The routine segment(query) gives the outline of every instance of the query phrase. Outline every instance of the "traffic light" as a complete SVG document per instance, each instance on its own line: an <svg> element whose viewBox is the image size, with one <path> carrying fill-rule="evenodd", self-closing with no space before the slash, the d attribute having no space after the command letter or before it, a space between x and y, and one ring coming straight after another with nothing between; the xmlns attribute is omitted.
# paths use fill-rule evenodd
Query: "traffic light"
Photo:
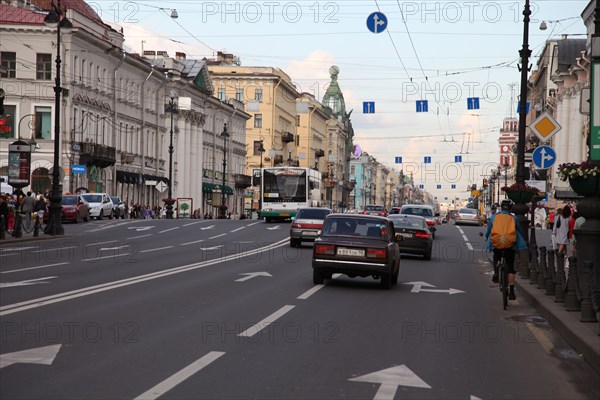
<svg viewBox="0 0 600 400"><path fill-rule="evenodd" d="M487 188L487 179L485 178L483 178L483 187L486 188Z"/></svg>

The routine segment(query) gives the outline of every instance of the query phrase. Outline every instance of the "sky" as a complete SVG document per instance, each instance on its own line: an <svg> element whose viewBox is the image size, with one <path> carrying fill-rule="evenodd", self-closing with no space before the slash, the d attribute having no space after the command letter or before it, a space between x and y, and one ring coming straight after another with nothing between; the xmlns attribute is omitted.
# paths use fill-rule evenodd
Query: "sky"
<svg viewBox="0 0 600 400"><path fill-rule="evenodd" d="M525 0L470 1L430 0L408 1L391 0L293 1L113 1L88 1L105 22L124 29L126 45L130 51L167 50L172 57L176 51L186 52L188 58L214 57L217 51L232 53L240 58L242 65L279 67L287 73L300 91L311 93L321 101L330 80L328 69L332 64L340 67L339 84L344 94L347 110L353 110L351 117L355 133L355 143L388 167L413 173L414 179L441 202L448 199L469 197L465 187L473 183L481 184L482 178L494 169L499 157L497 141L503 118L515 115L520 78L518 53L523 43L523 11ZM532 0L529 41L534 69L545 41L568 33L570 38L585 38L585 27L580 16L589 0ZM367 17L377 11L383 13L388 21L386 30L373 34L367 27ZM375 102L375 113L363 114L363 102ZM468 98L479 97L479 109L467 110ZM428 99L428 112L416 112L416 103ZM539 29L541 21L546 21L548 30ZM431 157L431 164L423 164L425 155ZM170 18L173 9L177 10L178 19ZM462 156L462 163L454 163L456 156ZM402 157L403 164L396 164L397 157Z"/></svg>

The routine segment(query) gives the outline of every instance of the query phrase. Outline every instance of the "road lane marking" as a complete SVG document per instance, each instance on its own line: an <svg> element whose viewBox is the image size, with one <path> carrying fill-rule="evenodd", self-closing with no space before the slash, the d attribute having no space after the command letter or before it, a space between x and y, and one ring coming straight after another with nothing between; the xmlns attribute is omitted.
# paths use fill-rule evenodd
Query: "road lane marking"
<svg viewBox="0 0 600 400"><path fill-rule="evenodd" d="M63 344L57 344L25 350L0 355L0 369L7 367L14 364L21 363L33 364L52 365L52 364L62 345Z"/></svg>
<svg viewBox="0 0 600 400"><path fill-rule="evenodd" d="M13 247L9 248L0 248L0 252L21 251L29 249L33 249L38 248L35 246L31 247L31 246L29 247L22 247L18 248Z"/></svg>
<svg viewBox="0 0 600 400"><path fill-rule="evenodd" d="M140 251L140 253L143 253L157 251L173 248L175 246L167 246L165 247L157 248L146 250Z"/></svg>
<svg viewBox="0 0 600 400"><path fill-rule="evenodd" d="M153 400L160 397L175 387L225 354L225 352L212 351L176 373L135 398L134 400Z"/></svg>
<svg viewBox="0 0 600 400"><path fill-rule="evenodd" d="M466 243L467 241L468 243L468 239L466 235L464 234L462 234L462 236Z"/></svg>
<svg viewBox="0 0 600 400"><path fill-rule="evenodd" d="M157 232L160 233L158 234L168 232L174 230L179 229L179 227L176 227L172 228Z"/></svg>
<svg viewBox="0 0 600 400"><path fill-rule="evenodd" d="M197 224L207 222L205 221L198 221L189 223L182 225L185 227Z"/></svg>
<svg viewBox="0 0 600 400"><path fill-rule="evenodd" d="M60 262L62 263L58 263L40 266L24 268L25 269L19 269L6 271L0 272L0 274L5 274L18 272L30 270L46 268L68 264L70 264L70 262Z"/></svg>
<svg viewBox="0 0 600 400"><path fill-rule="evenodd" d="M277 311L267 317L238 335L242 337L252 337L284 315L291 310L296 307L292 305L285 305Z"/></svg>
<svg viewBox="0 0 600 400"><path fill-rule="evenodd" d="M151 234L147 234L143 235L134 237L127 238L126 240L130 240L137 239L145 237L151 236Z"/></svg>
<svg viewBox="0 0 600 400"><path fill-rule="evenodd" d="M469 242L466 242L466 245L468 249L472 251L473 250L474 250L472 246Z"/></svg>
<svg viewBox="0 0 600 400"><path fill-rule="evenodd" d="M100 242L88 244L85 246L92 246L105 244L117 242L117 240L112 240L108 241Z"/></svg>
<svg viewBox="0 0 600 400"><path fill-rule="evenodd" d="M290 243L288 238L281 240L254 250L245 251L216 259L189 264L164 270L101 284L29 300L4 306L0 306L0 316L11 314L48 305L107 291L173 275L224 263L229 261L238 260L242 257L252 256L267 251L271 251L276 248L286 246Z"/></svg>
<svg viewBox="0 0 600 400"><path fill-rule="evenodd" d="M204 239L200 239L202 240L191 241L193 242L182 243L179 245L184 246L185 246L193 244L199 243L204 241Z"/></svg>
<svg viewBox="0 0 600 400"><path fill-rule="evenodd" d="M124 245L120 246L107 248L100 248L99 251L119 250L126 247L130 247L130 245Z"/></svg>
<svg viewBox="0 0 600 400"><path fill-rule="evenodd" d="M83 259L79 261L85 262L98 260L102 259L120 257L133 255L132 253L128 253L126 254L115 254L93 258Z"/></svg>
<svg viewBox="0 0 600 400"><path fill-rule="evenodd" d="M43 249L32 251L29 253L37 253L49 251L56 251L70 249L79 247L77 246L66 246L68 247L56 248L50 247Z"/></svg>
<svg viewBox="0 0 600 400"><path fill-rule="evenodd" d="M239 231L243 229L245 229L244 225L243 227L238 228L231 231L229 232L231 233Z"/></svg>
<svg viewBox="0 0 600 400"><path fill-rule="evenodd" d="M259 222L255 222L253 223L247 225L250 226L251 226L261 223L261 221L257 221Z"/></svg>
<svg viewBox="0 0 600 400"><path fill-rule="evenodd" d="M40 284L52 283L44 280L57 278L57 276L48 276L50 277L45 277L26 280L15 282L8 282L0 283L0 288L16 287L20 286L24 286Z"/></svg>
<svg viewBox="0 0 600 400"><path fill-rule="evenodd" d="M224 234L221 234L207 238L210 239L208 240L218 238L226 235L226 233L222 233Z"/></svg>
<svg viewBox="0 0 600 400"><path fill-rule="evenodd" d="M305 300L307 299L323 287L326 286L322 284L318 284L304 293L298 297L296 299ZM339 273L337 273L332 276L332 279L336 279L342 275Z"/></svg>

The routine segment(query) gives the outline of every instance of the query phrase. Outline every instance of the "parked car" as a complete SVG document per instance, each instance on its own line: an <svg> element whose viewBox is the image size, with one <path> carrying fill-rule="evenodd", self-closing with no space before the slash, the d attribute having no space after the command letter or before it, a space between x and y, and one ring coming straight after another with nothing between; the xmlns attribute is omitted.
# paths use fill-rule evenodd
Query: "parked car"
<svg viewBox="0 0 600 400"><path fill-rule="evenodd" d="M328 208L307 208L298 209L297 213L291 224L290 233L290 247L300 247L303 241L314 241L321 231L325 217L333 211Z"/></svg>
<svg viewBox="0 0 600 400"><path fill-rule="evenodd" d="M110 196L110 198L113 204L113 214L115 218L120 219L118 218L124 219L125 217L125 204L119 197L115 196Z"/></svg>
<svg viewBox="0 0 600 400"><path fill-rule="evenodd" d="M478 210L470 208L461 208L456 215L455 220L455 225L459 225L466 224L471 225L482 226L483 224Z"/></svg>
<svg viewBox="0 0 600 400"><path fill-rule="evenodd" d="M83 221L88 222L90 217L90 208L88 203L79 195L63 195L61 202L61 221L79 223L77 222ZM48 223L50 215L50 212L44 212L43 223Z"/></svg>
<svg viewBox="0 0 600 400"><path fill-rule="evenodd" d="M411 215L395 214L388 217L393 222L396 235L402 236L403 240L398 242L399 248L401 253L405 253L423 255L425 260L431 260L433 239L425 218Z"/></svg>
<svg viewBox="0 0 600 400"><path fill-rule="evenodd" d="M323 284L325 279L330 279L334 273L342 273L352 278L357 277L372 277L380 280L381 287L387 289L398 282L400 255L398 241L402 240L401 236L396 236L392 221L384 217L356 214L329 214L325 219L321 235L315 239L312 261L314 284Z"/></svg>
<svg viewBox="0 0 600 400"><path fill-rule="evenodd" d="M435 234L437 221L436 219L439 215L439 213L435 213L432 207L428 205L418 204L408 204L402 206L400 213L402 214L413 215L419 216L425 218L428 226L432 235L432 239L435 239Z"/></svg>
<svg viewBox="0 0 600 400"><path fill-rule="evenodd" d="M387 212L384 207L385 206L377 205L366 205L362 213L366 215L387 216Z"/></svg>
<svg viewBox="0 0 600 400"><path fill-rule="evenodd" d="M113 217L113 204L111 200L109 195L105 193L87 193L80 196L89 203L90 209L90 217L99 219L100 220L105 217L112 219Z"/></svg>
<svg viewBox="0 0 600 400"><path fill-rule="evenodd" d="M389 215L396 214L400 214L401 207L392 207L389 212Z"/></svg>

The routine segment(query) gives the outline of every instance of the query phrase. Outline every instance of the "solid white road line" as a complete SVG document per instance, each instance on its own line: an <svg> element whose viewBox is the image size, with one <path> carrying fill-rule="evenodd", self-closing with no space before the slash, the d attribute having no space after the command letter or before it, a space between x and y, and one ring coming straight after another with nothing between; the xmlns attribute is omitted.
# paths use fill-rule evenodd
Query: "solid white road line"
<svg viewBox="0 0 600 400"><path fill-rule="evenodd" d="M151 234L147 234L143 235L134 237L128 238L125 240L130 240L146 237L151 236Z"/></svg>
<svg viewBox="0 0 600 400"><path fill-rule="evenodd" d="M289 305L285 305L277 311L256 324L255 324L243 332L237 335L244 337L251 337L253 336L274 322L282 316L293 309L296 306Z"/></svg>
<svg viewBox="0 0 600 400"><path fill-rule="evenodd" d="M208 240L213 239L227 235L225 234L227 233L222 233L224 234L221 234L207 238L210 239Z"/></svg>
<svg viewBox="0 0 600 400"><path fill-rule="evenodd" d="M58 263L40 266L26 268L22 269L12 270L0 272L0 274L5 274L18 272L30 270L46 268L63 265L68 264L70 263L68 262L61 262L63 263Z"/></svg>
<svg viewBox="0 0 600 400"><path fill-rule="evenodd" d="M244 225L243 227L238 228L231 231L229 232L231 233L239 231L243 229L245 229Z"/></svg>
<svg viewBox="0 0 600 400"><path fill-rule="evenodd" d="M4 248L0 248L0 252L2 252L19 251L30 249L34 249L38 247L35 246L33 247L16 247Z"/></svg>
<svg viewBox="0 0 600 400"><path fill-rule="evenodd" d="M191 241L193 242L182 243L179 245L184 246L185 246L193 244L199 243L204 241L204 239L200 239L202 240Z"/></svg>
<svg viewBox="0 0 600 400"><path fill-rule="evenodd" d="M106 283L87 287L70 291L33 299L0 307L0 316L11 314L23 311L90 295L132 285L143 282L181 273L203 268L217 264L221 264L228 261L237 260L241 257L251 256L266 251L271 251L275 248L286 246L290 240L286 238L272 244L256 249L210 260L197 263L189 264L164 270Z"/></svg>
<svg viewBox="0 0 600 400"><path fill-rule="evenodd" d="M160 397L173 388L210 364L225 354L224 352L212 351L181 370L158 384L152 388L138 396L133 400L153 400Z"/></svg>
<svg viewBox="0 0 600 400"><path fill-rule="evenodd" d="M157 233L163 233L178 229L179 229L179 227L176 227L172 228L160 231Z"/></svg>
<svg viewBox="0 0 600 400"><path fill-rule="evenodd" d="M140 251L140 253L143 253L157 251L173 248L175 246L167 246L165 247L157 248L146 250Z"/></svg>

